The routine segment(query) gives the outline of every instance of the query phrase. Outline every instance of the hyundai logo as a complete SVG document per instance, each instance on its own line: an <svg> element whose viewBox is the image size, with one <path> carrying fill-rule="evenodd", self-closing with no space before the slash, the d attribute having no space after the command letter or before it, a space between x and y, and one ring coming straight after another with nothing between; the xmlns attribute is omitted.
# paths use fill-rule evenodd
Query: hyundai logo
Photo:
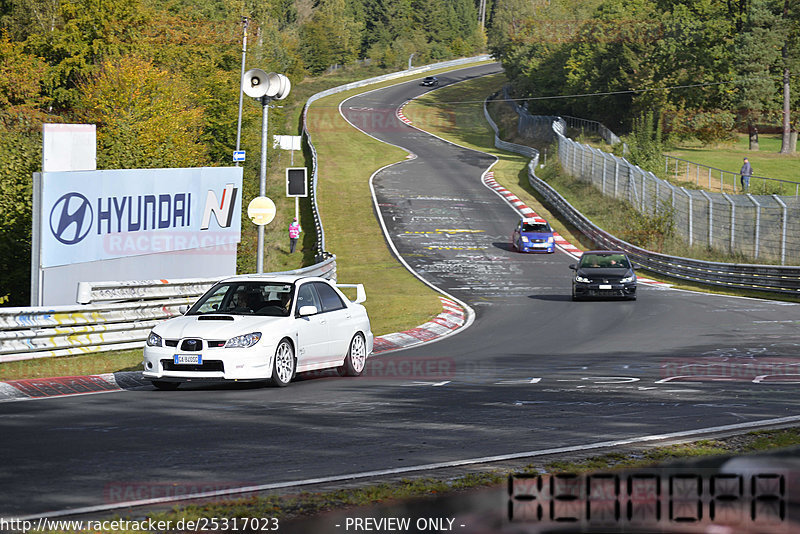
<svg viewBox="0 0 800 534"><path fill-rule="evenodd" d="M85 238L91 230L93 219L93 211L89 200L79 193L72 192L62 195L52 208L50 216L50 228L55 238L60 242L67 245L76 244Z"/></svg>

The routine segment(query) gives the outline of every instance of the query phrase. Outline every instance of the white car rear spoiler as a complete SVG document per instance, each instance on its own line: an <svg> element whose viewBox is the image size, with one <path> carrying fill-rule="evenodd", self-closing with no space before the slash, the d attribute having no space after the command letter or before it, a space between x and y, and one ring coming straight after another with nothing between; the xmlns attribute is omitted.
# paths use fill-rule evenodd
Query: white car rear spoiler
<svg viewBox="0 0 800 534"><path fill-rule="evenodd" d="M357 304L361 303L366 301L366 293L363 284L337 284L335 285L339 288L356 288L356 298L353 302Z"/></svg>

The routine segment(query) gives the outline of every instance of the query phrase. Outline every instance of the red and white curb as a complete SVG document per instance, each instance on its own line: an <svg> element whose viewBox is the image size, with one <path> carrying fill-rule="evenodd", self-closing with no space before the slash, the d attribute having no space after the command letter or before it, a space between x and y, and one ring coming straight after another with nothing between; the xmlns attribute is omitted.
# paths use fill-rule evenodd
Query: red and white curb
<svg viewBox="0 0 800 534"><path fill-rule="evenodd" d="M0 401L47 398L61 396L108 392L122 389L113 373L97 375L13 380L5 382L0 382Z"/></svg>
<svg viewBox="0 0 800 534"><path fill-rule="evenodd" d="M423 343L432 341L449 334L462 327L466 321L466 314L464 309L453 300L439 296L444 311L428 322L416 328L407 331L376 337L374 341L373 354L380 354L406 348Z"/></svg>
<svg viewBox="0 0 800 534"><path fill-rule="evenodd" d="M404 103L398 108L397 107L396 115L399 120L404 123L410 126L413 124L411 120L406 117L403 112L403 108L411 101L408 101Z"/></svg>
<svg viewBox="0 0 800 534"><path fill-rule="evenodd" d="M501 196L525 217L535 217L539 216L535 211L528 206L515 195L497 182L494 178L494 171L488 171L483 178L483 182ZM558 233L554 231L554 238L558 248L577 259L583 253L580 249L569 242ZM637 276L638 281L647 285L658 287L667 288L671 287L671 284Z"/></svg>

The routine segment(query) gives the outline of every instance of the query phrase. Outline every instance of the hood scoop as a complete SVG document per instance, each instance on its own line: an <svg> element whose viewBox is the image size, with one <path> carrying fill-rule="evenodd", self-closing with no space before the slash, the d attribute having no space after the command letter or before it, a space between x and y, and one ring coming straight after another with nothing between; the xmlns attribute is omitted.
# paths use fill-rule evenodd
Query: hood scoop
<svg viewBox="0 0 800 534"><path fill-rule="evenodd" d="M226 315L202 315L198 317L198 321L235 321L234 317Z"/></svg>

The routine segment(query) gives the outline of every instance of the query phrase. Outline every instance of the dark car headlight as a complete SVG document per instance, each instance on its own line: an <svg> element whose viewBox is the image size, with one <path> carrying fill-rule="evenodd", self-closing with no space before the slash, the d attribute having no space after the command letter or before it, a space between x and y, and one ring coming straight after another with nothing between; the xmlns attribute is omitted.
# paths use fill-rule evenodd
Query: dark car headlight
<svg viewBox="0 0 800 534"><path fill-rule="evenodd" d="M621 283L630 283L635 281L635 276L634 274L630 274L630 275L625 277L620 280Z"/></svg>
<svg viewBox="0 0 800 534"><path fill-rule="evenodd" d="M147 346L156 347L161 347L163 342L162 337L155 333L156 332L151 331L148 337L146 342Z"/></svg>
<svg viewBox="0 0 800 534"><path fill-rule="evenodd" d="M580 283L584 283L586 284L591 283L591 279L584 277L580 275L576 275L575 280L576 282Z"/></svg>

